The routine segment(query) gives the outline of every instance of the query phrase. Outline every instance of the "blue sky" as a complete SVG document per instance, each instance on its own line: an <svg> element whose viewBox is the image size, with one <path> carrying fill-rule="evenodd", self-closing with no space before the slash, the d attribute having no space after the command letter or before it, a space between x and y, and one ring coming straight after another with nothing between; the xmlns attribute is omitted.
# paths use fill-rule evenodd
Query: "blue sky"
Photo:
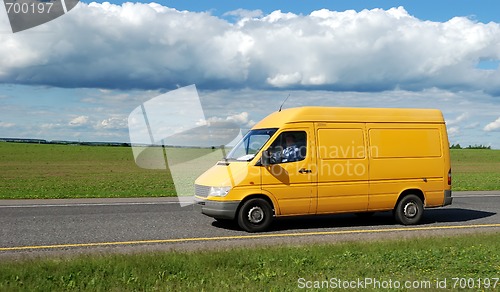
<svg viewBox="0 0 500 292"><path fill-rule="evenodd" d="M4 9L0 9L0 72L0 137L40 138L54 140L109 141L128 142L127 116L140 104L167 91L196 83L207 118L237 121L245 130L275 109L289 93L288 107L304 105L437 108L442 110L446 119L451 143L490 145L500 150L500 1L334 1L312 0L298 1L274 0L222 1L162 0L154 4L113 1L109 4L83 2L62 17L33 29L12 34Z"/></svg>
<svg viewBox="0 0 500 292"><path fill-rule="evenodd" d="M163 5L181 10L195 11L199 12L208 11L214 15L222 16L229 11L233 11L238 9L255 10L260 10L266 14L276 10L281 10L284 12L292 12L296 14L308 14L313 11L325 8L330 10L343 11L352 9L358 11L365 9L372 9L376 8L387 9L394 7L403 6L413 15L418 18L425 20L440 21L445 21L457 16L465 16L474 18L482 22L499 21L500 17L499 11L500 3L494 0L483 0L479 1L461 0L413 0L405 1L383 0L284 0L275 0L271 1L261 0L243 0L231 1L211 0L207 1L189 0L161 0L156 2ZM128 1L108 1L112 3L120 4Z"/></svg>

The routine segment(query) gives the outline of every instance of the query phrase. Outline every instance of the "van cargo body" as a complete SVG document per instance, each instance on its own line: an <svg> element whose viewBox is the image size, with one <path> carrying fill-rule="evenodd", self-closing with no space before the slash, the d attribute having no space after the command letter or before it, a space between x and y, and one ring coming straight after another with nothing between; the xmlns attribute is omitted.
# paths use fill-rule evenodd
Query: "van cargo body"
<svg viewBox="0 0 500 292"><path fill-rule="evenodd" d="M397 222L405 225L418 223L422 216L424 208L439 207L451 204L451 172L448 137L442 113L434 109L346 108L320 107L301 107L288 109L273 113L255 125L229 153L224 161L219 162L199 177L195 183L195 200L202 213L219 220L236 220L241 228L252 233L267 229L275 217L322 214L354 213L367 217L375 212L392 210Z"/></svg>

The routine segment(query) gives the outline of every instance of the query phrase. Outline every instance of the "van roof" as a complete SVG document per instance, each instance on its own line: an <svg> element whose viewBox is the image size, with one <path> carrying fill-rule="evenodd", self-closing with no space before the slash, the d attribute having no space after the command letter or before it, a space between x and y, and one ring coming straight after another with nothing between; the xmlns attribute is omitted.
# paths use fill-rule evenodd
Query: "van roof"
<svg viewBox="0 0 500 292"><path fill-rule="evenodd" d="M301 122L375 122L422 123L444 123L444 119L440 110L434 109L391 108L364 108L330 107L299 107L282 110L281 112L274 112L256 124L253 128L271 128L280 127L285 124Z"/></svg>

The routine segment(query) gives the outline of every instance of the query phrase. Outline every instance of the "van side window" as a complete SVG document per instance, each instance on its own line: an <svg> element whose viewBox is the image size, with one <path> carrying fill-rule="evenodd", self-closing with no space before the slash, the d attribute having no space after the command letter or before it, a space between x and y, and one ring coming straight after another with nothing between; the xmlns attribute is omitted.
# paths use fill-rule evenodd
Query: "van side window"
<svg viewBox="0 0 500 292"><path fill-rule="evenodd" d="M307 135L305 131L288 131L280 134L273 143L270 148L271 152L271 164L294 162L304 160L306 156L307 151Z"/></svg>

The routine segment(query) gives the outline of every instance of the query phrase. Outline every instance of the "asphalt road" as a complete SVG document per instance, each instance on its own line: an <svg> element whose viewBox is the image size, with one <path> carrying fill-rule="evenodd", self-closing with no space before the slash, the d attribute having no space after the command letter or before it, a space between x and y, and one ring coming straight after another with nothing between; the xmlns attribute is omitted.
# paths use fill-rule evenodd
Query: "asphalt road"
<svg viewBox="0 0 500 292"><path fill-rule="evenodd" d="M323 216L314 216L276 220L269 232L254 234L246 233L233 224L221 224L189 207L181 208L175 198L107 199L37 200L0 200L0 256L16 256L37 255L51 253L75 253L100 251L129 252L148 250L217 249L235 246L255 246L288 243L307 244L311 242L328 242L352 240L375 240L383 238L406 238L414 236L425 236L477 232L500 232L500 190L492 192L453 192L454 201L451 206L426 210L421 224L414 226L403 226L395 223L390 212L378 213L368 219L362 219L350 214Z"/></svg>

